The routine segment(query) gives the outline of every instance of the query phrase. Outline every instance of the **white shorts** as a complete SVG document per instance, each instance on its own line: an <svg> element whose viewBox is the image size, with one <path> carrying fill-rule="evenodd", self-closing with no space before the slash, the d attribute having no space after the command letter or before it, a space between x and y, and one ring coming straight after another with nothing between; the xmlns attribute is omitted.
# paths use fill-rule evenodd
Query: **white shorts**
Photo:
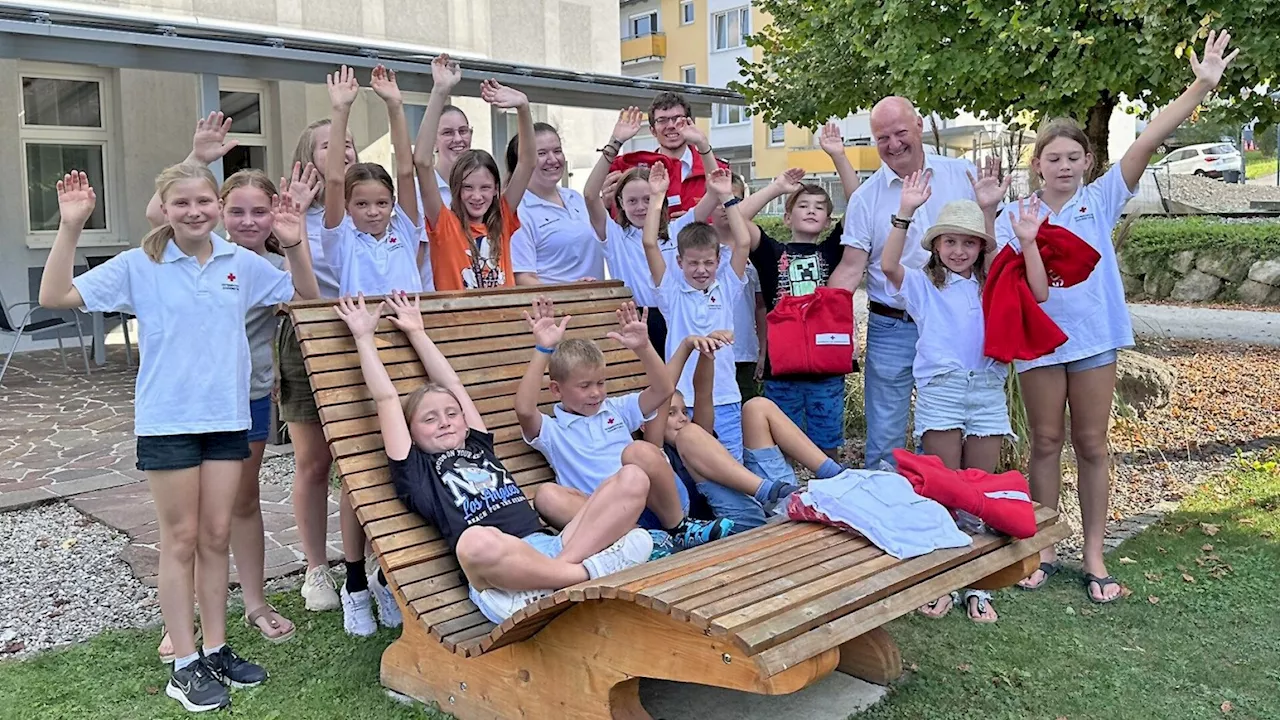
<svg viewBox="0 0 1280 720"><path fill-rule="evenodd" d="M914 436L918 442L925 432L932 431L961 430L964 437L985 437L1000 436L1013 438L1005 392L1005 375L991 371L963 371L957 370L932 377L923 384L917 384L914 424Z"/></svg>

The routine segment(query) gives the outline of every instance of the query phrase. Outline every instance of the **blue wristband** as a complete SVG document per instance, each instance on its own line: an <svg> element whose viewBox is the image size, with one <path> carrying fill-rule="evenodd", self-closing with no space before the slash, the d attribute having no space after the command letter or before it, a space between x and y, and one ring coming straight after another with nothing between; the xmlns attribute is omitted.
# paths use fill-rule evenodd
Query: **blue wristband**
<svg viewBox="0 0 1280 720"><path fill-rule="evenodd" d="M548 348L535 344L535 349L539 352L547 354L553 354L555 349Z"/></svg>

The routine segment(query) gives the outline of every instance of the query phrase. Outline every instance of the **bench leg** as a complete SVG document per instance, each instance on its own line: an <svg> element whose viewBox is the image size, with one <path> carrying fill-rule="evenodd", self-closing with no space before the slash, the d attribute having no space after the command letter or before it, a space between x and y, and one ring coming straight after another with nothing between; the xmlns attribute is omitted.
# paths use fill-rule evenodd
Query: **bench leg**
<svg viewBox="0 0 1280 720"><path fill-rule="evenodd" d="M998 571L971 584L970 588L984 590L996 590L1009 587L1031 575L1039 566L1040 559L1038 553L1022 559L1022 560Z"/></svg>
<svg viewBox="0 0 1280 720"><path fill-rule="evenodd" d="M836 669L848 675L859 678L878 685L885 685L901 676L902 672L902 662L899 648L887 631L882 628L875 628L854 639L840 645L840 661Z"/></svg>

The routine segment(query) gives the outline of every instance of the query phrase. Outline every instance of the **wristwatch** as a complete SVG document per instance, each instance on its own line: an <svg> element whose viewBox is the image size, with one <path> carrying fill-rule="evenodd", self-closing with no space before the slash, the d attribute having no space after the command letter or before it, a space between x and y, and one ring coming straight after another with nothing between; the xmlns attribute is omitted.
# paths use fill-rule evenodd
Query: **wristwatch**
<svg viewBox="0 0 1280 720"><path fill-rule="evenodd" d="M905 218L895 215L891 217L891 222L892 226L898 228L906 230L912 222L912 218Z"/></svg>

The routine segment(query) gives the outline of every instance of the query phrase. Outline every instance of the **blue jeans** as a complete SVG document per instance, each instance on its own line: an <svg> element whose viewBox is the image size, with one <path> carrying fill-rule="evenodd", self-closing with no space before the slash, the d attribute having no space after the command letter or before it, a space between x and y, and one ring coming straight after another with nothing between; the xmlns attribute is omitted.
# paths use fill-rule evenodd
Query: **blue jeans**
<svg viewBox="0 0 1280 720"><path fill-rule="evenodd" d="M914 381L912 370L918 336L916 324L871 313L868 317L868 329L864 380L867 433L865 468L879 470L882 462L896 468L892 456L893 449L904 447Z"/></svg>
<svg viewBox="0 0 1280 720"><path fill-rule="evenodd" d="M823 451L841 448L844 438L845 377L840 375L818 380L769 379L765 381L764 389L766 397L771 400Z"/></svg>
<svg viewBox="0 0 1280 720"><path fill-rule="evenodd" d="M737 462L742 462L743 456L742 402L732 403L714 406L714 424L715 436L734 458ZM686 408L688 416L693 418L693 407Z"/></svg>

